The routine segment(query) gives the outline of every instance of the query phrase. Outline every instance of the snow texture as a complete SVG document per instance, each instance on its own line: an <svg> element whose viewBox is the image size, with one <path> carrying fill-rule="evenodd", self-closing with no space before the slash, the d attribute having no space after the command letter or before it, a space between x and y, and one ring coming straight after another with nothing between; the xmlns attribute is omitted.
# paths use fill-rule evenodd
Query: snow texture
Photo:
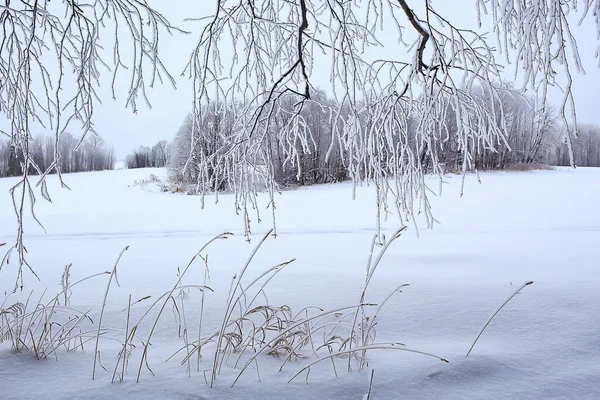
<svg viewBox="0 0 600 400"><path fill-rule="evenodd" d="M401 283L411 284L387 303L378 318L378 341L399 341L410 347L445 357L449 363L411 353L371 351L367 371L346 373L341 359L336 378L328 361L313 369L306 384L304 375L286 383L310 358L287 364L282 372L277 372L281 361L265 355L259 361L261 383L254 370L246 372L234 388L229 388L238 371L224 366L214 389L206 386L203 373L211 362L206 359L197 373L194 364L189 378L178 357L163 362L182 346L171 311L164 314L148 355L155 377L143 369L140 382L135 384L140 348L135 349L124 383L110 383L119 345L101 340L101 361L108 371L99 368L92 382L93 344L82 353L59 352L58 359L37 360L29 353L12 354L8 342L0 344L0 398L4 400L49 398L56 399L363 399L368 390L371 369L375 369L371 399L557 398L600 399L600 269L600 169L581 169L514 173L485 173L480 186L475 176L468 176L464 198L460 198L461 176L446 175L443 196L432 198L433 214L440 223L431 230L421 230L419 239L412 227L388 250L367 294L368 301L378 302ZM10 296L12 300L25 299L33 289L35 298L47 287L49 295L60 291L60 277L65 265L72 262L72 281L112 267L121 249L130 244L119 267L119 284L110 291L103 325L123 330L127 298L156 297L169 289L177 279L177 272L207 240L221 231L235 232L235 238L213 244L208 250L213 292L206 295L206 330L218 323L232 276L240 269L254 246L244 242L242 220L234 213L231 196L221 196L202 211L197 197L144 190L132 182L153 174L164 177L165 170L122 170L65 175L72 191L60 190L54 176L48 179L54 204L38 203L37 213L47 232L28 219L25 227L28 258L42 281L26 276L27 291ZM277 198L279 238L268 240L251 265L254 274L294 257L298 260L279 274L266 289L271 305L285 304L296 310L312 304L327 309L355 304L360 296L371 239L375 230L375 189L361 186L356 201L351 201L351 185L343 183L285 192ZM104 277L74 287L70 303L77 309L89 311L96 322L107 283ZM16 224L8 191L16 179L1 179L0 184L0 243L14 240ZM535 281L507 304L487 328L469 357L464 357L480 329L497 307L523 282ZM11 263L0 272L0 289L9 292L13 289L16 266ZM270 210L263 210L265 222L253 225L256 240L270 227ZM192 292L186 302L191 316L200 296ZM201 283L202 268L198 264L187 280ZM132 308L132 314L140 315L147 305ZM391 233L395 217L383 229Z"/></svg>

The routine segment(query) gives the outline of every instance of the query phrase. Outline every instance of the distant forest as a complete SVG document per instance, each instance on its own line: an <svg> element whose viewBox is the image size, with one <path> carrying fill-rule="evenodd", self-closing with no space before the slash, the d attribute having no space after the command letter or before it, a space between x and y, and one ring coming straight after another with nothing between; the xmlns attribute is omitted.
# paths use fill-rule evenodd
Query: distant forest
<svg viewBox="0 0 600 400"><path fill-rule="evenodd" d="M280 186L321 184L349 179L347 162L353 156L345 153L343 143L332 145L336 140L335 133L344 117L332 118L335 102L322 91L315 91L312 101L306 101L299 113L307 134L306 140L291 145L285 141L285 135L267 135L263 143L265 154L269 154L274 181ZM197 183L202 163L214 163L204 172L209 174L210 189L224 190L227 186L227 174L218 164L216 155L235 145L230 139L234 136L235 122L240 110L214 103L197 118L194 128L193 115L187 116L171 142L161 141L151 147L141 146L130 153L125 160L125 168L169 167L173 182L188 184ZM525 164L568 166L570 162L562 126L551 109L541 114L535 110L534 100L515 90L505 90L501 98L506 134L504 140L486 147L478 146L473 148L468 170L501 170ZM29 144L33 161L29 173L36 174L45 171L56 162L62 173L113 169L116 161L113 147L106 144L99 135L89 135L74 152L80 140L65 132L57 143L54 137L36 136ZM400 135L411 143L416 159L409 162L418 162L427 167L433 154L436 158L436 162L444 166L445 172L462 171L464 161L464 145L456 139L456 115L449 97L444 120L439 121L438 141L426 144L434 150L419 158L414 131L418 128L419 120L407 114L406 132L399 135L391 134L389 140L399 140ZM600 126L583 124L578 127L578 137L572 140L574 159L576 166L600 167ZM9 142L0 140L0 177L22 175L23 158ZM269 130L285 130L296 112L294 98L287 98L282 108L289 110L275 115ZM386 163L393 154L383 151L379 155L381 163ZM359 134L369 136L370 126L359 127ZM295 152L294 163L290 162L290 151Z"/></svg>
<svg viewBox="0 0 600 400"><path fill-rule="evenodd" d="M470 163L465 166L465 144L458 141L454 103L449 96L446 103L445 119L437 122L439 134L436 141L427 144L417 143L415 132L421 122L414 115L406 115L406 131L399 134L393 132L386 138L369 138L371 128L367 123L357 128L357 134L365 143L366 151L375 151L381 163L393 166L399 156L388 149L396 148L395 141L406 140L412 151L412 160L403 159L402 162L419 163L431 170L430 165L442 165L445 172L458 172L464 170L483 170L524 169L547 165L570 166L569 153L564 138L564 129L555 112L548 109L541 114L535 110L535 100L511 88L502 92L501 98L504 123L506 130L504 140L484 146L467 143ZM345 118L334 118L335 103L323 91L313 92L312 101L305 101L296 120L307 133L305 139L290 143L285 134L267 134L261 144L271 161L269 167L278 186L321 184L349 179L348 163L356 156L346 151L345 143L337 143L336 131ZM240 111L212 103L193 124L193 115L188 115L173 140L167 147L167 162L173 181L185 184L197 184L200 172L205 175L201 180L208 182L206 190L227 188L228 170L217 162L217 153L226 152L236 144L229 138L235 137L235 123ZM600 167L600 126L580 125L577 138L572 139L574 161L577 166ZM292 120L298 103L288 96L282 105L283 111L273 117L269 129L284 132ZM431 146L431 151L418 153L424 146ZM364 106L364 113L370 112L369 107ZM386 141L382 147L375 141ZM472 129L486 129L479 125ZM206 163L209 168L201 168Z"/></svg>
<svg viewBox="0 0 600 400"><path fill-rule="evenodd" d="M42 174L50 168L50 173L55 173L58 169L63 173L106 170L113 169L116 161L113 146L107 145L100 136L91 134L86 137L81 144L79 139L68 133L63 133L57 143L55 136L35 136L28 145L31 157L31 161L28 173L33 174ZM0 177L15 176L22 175L25 164L23 155L16 146L8 141L0 140ZM79 145L77 151L73 150Z"/></svg>

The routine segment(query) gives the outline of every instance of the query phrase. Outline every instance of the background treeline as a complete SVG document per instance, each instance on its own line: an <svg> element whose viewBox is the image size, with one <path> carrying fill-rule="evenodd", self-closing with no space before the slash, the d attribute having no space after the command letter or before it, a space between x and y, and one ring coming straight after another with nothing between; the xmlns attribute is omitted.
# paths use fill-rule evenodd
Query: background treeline
<svg viewBox="0 0 600 400"><path fill-rule="evenodd" d="M323 91L313 91L312 101L304 103L300 112L300 119L295 119L297 101L292 96L279 101L280 111L273 115L267 131L263 131L261 144L270 161L263 160L262 165L255 166L254 174L271 173L275 182L281 186L318 184L348 180L348 172L343 160L341 147L337 145L332 146L335 126L334 118L335 102L327 97ZM242 105L226 107L213 102L198 119L195 125L191 114L186 117L168 148L167 164L170 170L171 180L176 183L193 184L198 181L199 174L203 174L204 182L210 182L207 186L211 189L224 190L231 179L236 179L231 175L232 168L218 164L218 155L229 152L236 145L235 132L236 120L242 111ZM290 149L297 154L297 160L290 162L289 155ZM287 134L294 129L303 131L305 135ZM237 171L238 175L243 175L245 171ZM290 127L292 123L302 127ZM239 159L239 164L243 164L243 160Z"/></svg>
<svg viewBox="0 0 600 400"><path fill-rule="evenodd" d="M166 140L163 140L154 145L153 147L141 146L128 154L125 160L125 164L128 169L154 167L165 167L167 163L167 154L168 150L167 148L168 144Z"/></svg>
<svg viewBox="0 0 600 400"><path fill-rule="evenodd" d="M573 150L575 163L579 166L600 167L600 125L583 124L578 126L578 137L573 140ZM553 165L559 165L564 166L569 165L569 159L567 146L561 142L550 148L547 157L547 162Z"/></svg>
<svg viewBox="0 0 600 400"><path fill-rule="evenodd" d="M461 171L465 160L465 146L470 146L468 169L491 170L534 167L538 165L570 165L568 149L564 139L564 129L553 110L549 108L540 113L535 100L509 87L501 91L495 102L501 102L503 113L495 116L502 120L506 128L505 139L489 146L478 144L461 143L456 127L457 121L453 100L448 96L444 120L438 121L439 137L436 143L428 144L433 148L426 152L418 142L416 132L420 120L415 115L407 115L407 138L417 161L427 169L434 157L446 172ZM347 163L349 158L343 143L339 143L335 132L344 122L344 111L334 115L335 103L322 90L312 94L313 101L303 103L299 118L294 119L297 101L292 96L280 101L281 111L275 115L268 129L273 134L266 134L261 143L271 162L265 162L264 169L270 169L276 183L282 186L319 184L346 180L349 176ZM217 156L219 152L226 152L232 147L236 120L241 111L241 107L226 107L213 102L197 120L194 126L192 115L186 117L172 142L163 148L167 151L167 164L171 172L171 180L177 183L196 184L201 173L204 182L211 182L208 186L212 189L226 189L229 178L222 173L218 173ZM600 166L600 126L581 125L578 130L580 135L572 140L576 166ZM310 134L290 136L286 134L292 120ZM359 129L361 135L367 135L371 128L365 122ZM481 104L491 108L491 101L482 94ZM289 162L290 147L296 153L295 162ZM472 121L477 127L477 118L474 114ZM381 163L385 162L386 155L382 154Z"/></svg>
<svg viewBox="0 0 600 400"><path fill-rule="evenodd" d="M58 142L58 152L60 156L58 163L62 173L108 170L113 169L116 161L113 146L109 145L98 135L89 134L81 144L78 150L74 151L81 140L68 133L63 133ZM29 145L32 160L43 173L51 166L55 159L57 142L54 136L39 136L33 138ZM8 141L0 140L0 177L17 176L23 174L22 167L24 160L23 155ZM31 167L29 173L38 174L37 168Z"/></svg>
<svg viewBox="0 0 600 400"><path fill-rule="evenodd" d="M298 118L293 118L298 112L296 99L289 97L280 100L280 111L275 115L261 144L270 161L265 160L260 168L271 173L279 186L308 185L343 181L349 178L348 163L349 155L336 136L336 130L341 129L345 119L344 110L336 112L337 104L322 91L314 91L310 102L304 102ZM187 116L171 142L161 141L151 147L141 146L130 153L125 160L125 168L168 167L173 183L197 184L200 172L211 189L226 190L231 177L222 172L231 170L218 164L218 153L227 152L233 145L234 130L243 105L228 106L212 103L195 123L191 114ZM490 146L473 146L469 163L470 169L486 170L507 169L535 164L566 166L570 163L563 127L551 108L539 114L534 100L515 90L509 88L500 92L498 101L502 103L503 114L496 114L506 126L506 139ZM419 163L426 168L432 163L432 156L448 172L463 170L465 145L455 133L457 120L453 102L448 98L444 120L438 121L439 139L426 154L420 153L416 137L419 121L414 115L407 115L407 138ZM75 152L79 139L65 132L58 142L60 156L59 163L62 173L113 169L116 161L113 147L107 145L99 135L89 135ZM600 167L600 126L583 124L578 127L578 137L571 139L576 166ZM54 162L56 141L54 137L36 136L30 143L32 158L42 172ZM21 175L23 158L9 142L0 140L0 177ZM306 136L287 134L291 124L301 124ZM367 134L370 128L367 123L360 126L361 134ZM294 162L290 162L290 151L295 153ZM381 154L381 163L385 162L386 154ZM38 173L32 167L30 173Z"/></svg>

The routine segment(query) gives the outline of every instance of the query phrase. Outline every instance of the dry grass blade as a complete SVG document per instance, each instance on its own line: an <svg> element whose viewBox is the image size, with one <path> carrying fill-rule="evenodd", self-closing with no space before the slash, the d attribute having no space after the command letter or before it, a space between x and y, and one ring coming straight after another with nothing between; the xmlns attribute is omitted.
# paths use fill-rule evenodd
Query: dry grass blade
<svg viewBox="0 0 600 400"><path fill-rule="evenodd" d="M251 262L260 248L271 234L273 230L269 230L263 237L255 247L246 262L240 273L233 279L229 294L225 312L217 338L217 344L213 361L213 365L210 386L212 387L216 378L217 372L224 356L220 357L224 335L232 314L240 298L235 296L239 288L243 292L239 295L244 296L244 291L241 285L241 281Z"/></svg>
<svg viewBox="0 0 600 400"><path fill-rule="evenodd" d="M127 348L129 341L129 329L131 309L132 302L131 301L131 295L130 293L128 300L127 315L126 320L125 339L123 343L123 347L121 351L118 355L117 361L113 372L112 382L114 382L118 374L119 376L119 381L123 382L125 374L127 363L127 354L128 356ZM122 367L120 376L117 371L119 364L122 359ZM135 329L131 331L135 333Z"/></svg>
<svg viewBox="0 0 600 400"><path fill-rule="evenodd" d="M147 339L148 340L144 347L137 376L136 382L139 382L144 363L149 368L147 363L148 347L149 347L151 338L158 324L158 321L175 290L181 285L181 281L195 260L200 257L201 252L212 243L217 240L226 239L233 234L226 232L216 236L203 245L201 249L194 255L178 278L176 283L175 283L170 291L166 294L166 298L161 307L151 329ZM140 320L144 318L148 313L160 299L160 297L145 313ZM164 294L161 298L165 298ZM135 325L138 326L139 322Z"/></svg>
<svg viewBox="0 0 600 400"><path fill-rule="evenodd" d="M204 318L205 298L205 293L206 292L202 291L201 296L201 302L199 315L198 332L198 344L200 345L202 337L202 331ZM200 256L204 262L204 276L203 283L205 287L210 280L210 273L208 261L208 255L205 257ZM198 350L197 357L197 371L200 371L201 352L201 348L202 347L198 347L197 352ZM188 351L188 355L192 355L189 353Z"/></svg>
<svg viewBox="0 0 600 400"><path fill-rule="evenodd" d="M17 352L23 349L31 349L36 359L44 359L52 355L57 356L56 350L62 346L68 352L83 346L84 338L87 333L82 331L83 322L87 321L92 322L87 312L82 312L71 307L59 306L57 299L46 305L38 302L34 310L30 312L26 312L30 300L31 294L25 304L19 304L0 311L0 341L10 338L12 342L12 350ZM10 314L12 318L8 318Z"/></svg>
<svg viewBox="0 0 600 400"><path fill-rule="evenodd" d="M370 400L371 399L372 383L373 385L374 375L374 369L372 369L371 375L370 377L368 393L367 392L366 400Z"/></svg>
<svg viewBox="0 0 600 400"><path fill-rule="evenodd" d="M272 274L263 283L251 301L246 305L246 309L252 306L261 293L264 295L264 289L273 278L284 268L297 260L295 259L291 259L272 267L261 274L249 284L242 291L242 296L245 296L245 293L253 286L267 275Z"/></svg>
<svg viewBox="0 0 600 400"><path fill-rule="evenodd" d="M380 311L383 307L394 295L398 293L402 293L402 288L409 286L408 284L401 284L395 289L381 302L379 304L372 317L369 318L369 323L367 327L366 328L366 333L368 337L370 331L375 328L374 327L376 318Z"/></svg>
<svg viewBox="0 0 600 400"><path fill-rule="evenodd" d="M17 333L11 328L11 322L9 319L9 315L16 321L18 321L19 316L24 315L26 310L25 304L18 302L8 307L4 308L4 303L0 309L0 342L10 339L12 343L12 348L17 350L18 346L18 342L19 338Z"/></svg>
<svg viewBox="0 0 600 400"><path fill-rule="evenodd" d="M66 291L71 289L75 286L83 282L96 277L104 275L110 275L112 271L105 271L103 272L97 273L86 277L81 279L73 284L68 284L70 285L66 288L62 288L64 289L56 295L52 300L53 301L57 300L61 295L65 295Z"/></svg>
<svg viewBox="0 0 600 400"><path fill-rule="evenodd" d="M487 327L503 307L525 287L530 285L534 283L533 281L529 281L524 283L507 298L495 311L482 328L479 332L473 343L470 348L465 357L468 357L477 342Z"/></svg>
<svg viewBox="0 0 600 400"><path fill-rule="evenodd" d="M310 371L310 368L319 363L325 360L330 359L344 355L348 355L358 351L379 350L392 350L409 352L423 355L439 359L441 362L449 363L448 360L433 354L417 350L406 348L401 344L389 343L378 343L367 346L361 346L346 350L333 353L325 356L309 364L296 373L287 383L291 382L304 371Z"/></svg>
<svg viewBox="0 0 600 400"><path fill-rule="evenodd" d="M94 355L94 359L92 376L92 380L96 379L95 378L96 367L98 355L98 349L99 345L100 333L104 311L106 306L108 295L113 278L114 277L118 285L117 274L117 267L125 251L129 250L129 246L126 246L121 252L118 257L112 270L107 286L105 293L100 315L98 323L98 329L96 339Z"/></svg>
<svg viewBox="0 0 600 400"><path fill-rule="evenodd" d="M64 346L67 352L71 351L77 348L83 348L83 344L91 340L85 336L89 333L82 330L82 322L88 322L93 323L88 313L66 306L61 306L59 299L76 285L89 279L111 273L107 271L86 277L72 284L71 283L46 303L41 302L46 292L42 293L37 302L34 310L27 312L33 292L30 293L20 313L13 316L12 321L7 318L8 314L4 314L4 319L0 320L4 324L0 326L0 336L5 339L9 337L13 338L12 350L17 352L23 349L32 349L37 359L47 358L51 354L55 355L58 348ZM96 334L90 337L95 340L98 334L96 329ZM64 298L68 304L68 297ZM7 296L3 304L8 300Z"/></svg>
<svg viewBox="0 0 600 400"><path fill-rule="evenodd" d="M366 295L369 285L381 261L389 248L401 235L403 231L407 229L407 226L403 226L395 231L391 238L383 241L382 248L373 262L374 249L379 235L374 235L371 245L366 271L365 282L360 299L361 304L365 304ZM365 315L363 307L356 308L350 339L348 345L351 350L353 342L358 346L366 346L368 341L369 336L372 331L374 318L371 318L371 322L368 321L369 318ZM347 368L351 371L351 359L349 356ZM361 366L364 364L365 358L364 352L360 365ZM362 334L359 341L357 330L361 330ZM392 296L390 295L384 301L382 305ZM392 294L399 290L403 285L396 289ZM381 306L376 310L379 312Z"/></svg>
<svg viewBox="0 0 600 400"><path fill-rule="evenodd" d="M4 315L5 314L10 314L15 318L25 313L25 306L23 303L17 302L6 308L0 308L0 316Z"/></svg>
<svg viewBox="0 0 600 400"><path fill-rule="evenodd" d="M70 270L72 266L72 264L68 264L65 268L61 277L61 285L63 289L62 293L64 294L64 305L68 305L70 301L71 289L70 274Z"/></svg>
<svg viewBox="0 0 600 400"><path fill-rule="evenodd" d="M86 320L91 322L91 318L88 316L89 311L85 312L81 312L72 308L62 307L55 305L49 315L50 318L56 311L65 312L69 312L76 317L69 317L67 322L62 324L55 322L48 322L50 326L57 326L56 332L48 337L44 338L44 342L40 341L40 344L44 344L44 352L39 354L44 358L54 354L57 359L56 351L62 346L65 346L66 350L69 351L78 347L77 340L83 347L83 337L81 329L81 323Z"/></svg>
<svg viewBox="0 0 600 400"><path fill-rule="evenodd" d="M274 344L279 341L291 332L295 330L302 325L310 322L316 319L321 318L328 315L332 315L344 311L357 308L357 307L368 306L365 304L360 304L362 305L344 307L324 312L319 314L302 320L297 322L291 323L286 329L270 340L262 347L258 350L255 353L245 364L240 372L230 387L234 387L237 382L249 366L252 363L256 360L258 356L262 354L266 349L270 349Z"/></svg>

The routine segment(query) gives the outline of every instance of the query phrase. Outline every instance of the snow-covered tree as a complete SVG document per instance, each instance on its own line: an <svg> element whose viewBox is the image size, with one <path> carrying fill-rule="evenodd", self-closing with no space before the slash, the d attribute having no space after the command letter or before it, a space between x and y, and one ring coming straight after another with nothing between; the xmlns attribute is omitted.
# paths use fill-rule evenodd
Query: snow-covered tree
<svg viewBox="0 0 600 400"><path fill-rule="evenodd" d="M162 140L157 143L151 148L150 161L152 167L165 167L167 162L167 140Z"/></svg>
<svg viewBox="0 0 600 400"><path fill-rule="evenodd" d="M306 152L299 150L315 140L314 132L307 128L302 111L307 104L316 100L316 76L326 65L336 102L333 137L328 152L339 149L350 177L356 182L365 179L375 182L381 215L387 215L390 207L404 224L420 212L432 222L424 178L425 171L441 172L444 166L438 157L440 147L451 141L456 144L457 163L463 171L473 168L475 151L494 153L503 145L508 147L506 117L503 110L502 63L512 61L524 79L523 86L537 91L536 113L543 116L547 110L546 96L550 85L562 85L565 94L559 112L565 127L565 140L569 147L576 125L573 111L572 72L583 69L570 25L574 11L582 17L597 14L600 3L596 1L529 0L522 2L503 0L479 0L474 3L481 25L490 25L497 35L495 43L477 31L456 26L449 15L437 11L437 3L430 1L410 4L405 0L328 2L262 0L253 2L215 1L215 13L204 23L198 45L192 54L187 68L195 87L194 119L200 121L207 105L218 95L219 101L230 104L242 98L246 106L233 128L235 148L220 155L216 164L234 170L240 160L255 165L266 163L269 173L265 182L268 187L280 162L274 163L274 154L262 145L266 140L277 140L284 145L283 157L285 165L295 165L300 177ZM272 129L283 112L291 114L282 129ZM228 58L223 46L232 42L235 54ZM235 192L246 192L247 184L241 181ZM452 129L444 128L449 115L452 119ZM288 111L290 101L295 107Z"/></svg>
<svg viewBox="0 0 600 400"><path fill-rule="evenodd" d="M228 184L229 175L230 171L220 168L216 163L219 159L219 155L230 150L234 145L230 140L236 110L232 107L226 108L213 102L205 111L199 120L195 120L192 114L187 115L175 136L172 144L168 163L172 173L171 177L174 181L188 184L197 183L197 191L202 192L213 190L224 190Z"/></svg>

